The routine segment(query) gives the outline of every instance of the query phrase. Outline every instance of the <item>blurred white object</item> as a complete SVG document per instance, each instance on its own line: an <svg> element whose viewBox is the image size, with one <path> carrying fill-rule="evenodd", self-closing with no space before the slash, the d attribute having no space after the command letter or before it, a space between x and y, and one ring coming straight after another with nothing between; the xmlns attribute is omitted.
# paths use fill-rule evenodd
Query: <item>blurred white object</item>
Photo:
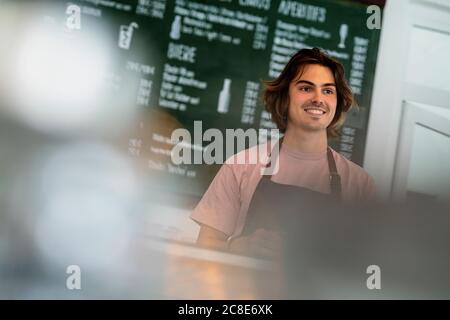
<svg viewBox="0 0 450 320"><path fill-rule="evenodd" d="M100 91L105 70L106 57L102 50L91 43L85 42L76 42L70 39L65 39L58 35L44 32L37 30L24 40L17 59L17 64L13 73L14 84L13 89L20 115L35 127L49 128L68 127L77 127L84 124L99 115L101 104L97 104L98 96Z"/></svg>
<svg viewBox="0 0 450 320"><path fill-rule="evenodd" d="M38 247L49 260L63 266L71 264L76 264L82 267L99 268L116 268L121 261L128 247L132 233L137 194L136 180L130 165L124 157L109 146L98 144L81 143L66 146L49 155L36 182L40 215L36 225L35 236Z"/></svg>

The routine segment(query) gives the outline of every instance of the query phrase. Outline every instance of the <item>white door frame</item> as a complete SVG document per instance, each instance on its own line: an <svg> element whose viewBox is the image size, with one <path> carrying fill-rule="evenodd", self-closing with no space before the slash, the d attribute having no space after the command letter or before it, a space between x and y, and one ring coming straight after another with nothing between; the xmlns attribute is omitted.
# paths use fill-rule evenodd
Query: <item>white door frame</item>
<svg viewBox="0 0 450 320"><path fill-rule="evenodd" d="M398 146L397 152L392 191L393 189L393 197L397 200L401 201L406 200L408 179L409 174L414 135L414 131L417 125L422 126L450 137L450 119L443 117L428 110L419 104L411 102L405 101L403 105L403 114Z"/></svg>
<svg viewBox="0 0 450 320"><path fill-rule="evenodd" d="M404 101L414 101L449 108L450 92L432 88L428 88L407 82L406 77L406 69L408 54L413 44L410 40L412 28L419 27L450 33L450 0L387 0L384 12L372 100L367 133L365 153L363 166L375 180L380 198L384 200L392 199L394 195L394 182L397 156L399 147L402 118L402 108Z"/></svg>

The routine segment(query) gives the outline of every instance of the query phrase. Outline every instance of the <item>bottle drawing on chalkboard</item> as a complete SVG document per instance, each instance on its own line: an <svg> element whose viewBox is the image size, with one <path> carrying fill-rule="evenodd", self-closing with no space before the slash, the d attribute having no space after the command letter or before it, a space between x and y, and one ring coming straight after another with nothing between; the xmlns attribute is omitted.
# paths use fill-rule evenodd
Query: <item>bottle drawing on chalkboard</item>
<svg viewBox="0 0 450 320"><path fill-rule="evenodd" d="M231 79L230 79L225 78L224 81L223 87L220 93L218 102L218 106L217 111L220 113L226 113L229 111L230 97L230 91Z"/></svg>
<svg viewBox="0 0 450 320"><path fill-rule="evenodd" d="M119 42L118 44L120 48L127 50L130 48L131 41L133 36L133 31L138 28L138 24L135 22L133 22L129 24L131 25L121 25L120 27L119 38Z"/></svg>
<svg viewBox="0 0 450 320"><path fill-rule="evenodd" d="M171 27L170 37L175 40L176 40L180 39L181 21L181 17L177 15L174 20Z"/></svg>
<svg viewBox="0 0 450 320"><path fill-rule="evenodd" d="M339 32L340 39L340 43L339 43L338 47L343 49L347 46L345 46L345 41L347 37L348 33L348 25L346 24L341 24Z"/></svg>

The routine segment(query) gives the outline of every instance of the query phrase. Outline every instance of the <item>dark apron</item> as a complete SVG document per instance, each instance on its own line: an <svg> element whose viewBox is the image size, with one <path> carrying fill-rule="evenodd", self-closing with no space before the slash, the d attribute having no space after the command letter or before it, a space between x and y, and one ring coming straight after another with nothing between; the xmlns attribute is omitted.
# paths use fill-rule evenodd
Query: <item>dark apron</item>
<svg viewBox="0 0 450 320"><path fill-rule="evenodd" d="M289 226L297 225L300 221L316 215L323 211L330 210L330 207L341 201L341 186L340 177L337 171L336 164L330 148L328 148L327 153L330 181L331 194L325 194L301 187L276 183L271 180L271 175L264 175L259 182L253 196L247 213L245 226L241 235L243 236L250 235L258 229L264 229L279 232L289 229ZM278 141L280 150L281 150L283 139ZM275 161L278 159L273 159L270 161Z"/></svg>

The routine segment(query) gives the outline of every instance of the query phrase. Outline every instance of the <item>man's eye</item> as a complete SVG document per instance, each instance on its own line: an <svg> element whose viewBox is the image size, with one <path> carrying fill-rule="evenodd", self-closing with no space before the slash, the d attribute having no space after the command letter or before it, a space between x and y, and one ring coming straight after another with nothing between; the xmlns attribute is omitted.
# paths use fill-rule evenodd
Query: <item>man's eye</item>
<svg viewBox="0 0 450 320"><path fill-rule="evenodd" d="M311 91L311 88L309 87L300 87L299 89L300 91L309 92Z"/></svg>
<svg viewBox="0 0 450 320"><path fill-rule="evenodd" d="M334 90L330 89L325 89L323 92L326 94L331 95L329 94L334 94Z"/></svg>

